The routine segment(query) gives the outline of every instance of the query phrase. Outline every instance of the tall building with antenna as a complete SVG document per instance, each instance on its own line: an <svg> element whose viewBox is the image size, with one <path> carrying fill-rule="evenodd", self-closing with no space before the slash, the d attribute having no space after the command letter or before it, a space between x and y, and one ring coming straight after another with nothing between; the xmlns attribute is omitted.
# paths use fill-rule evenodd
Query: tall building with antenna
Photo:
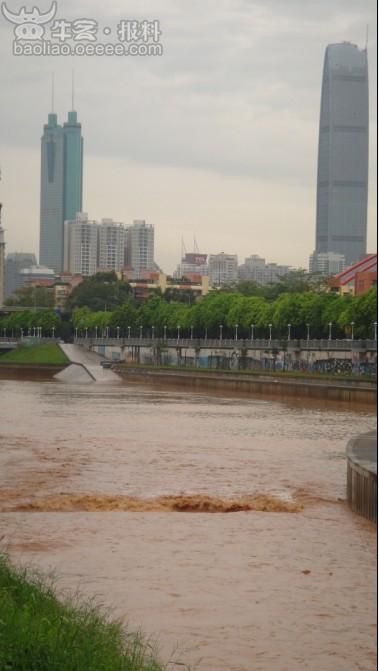
<svg viewBox="0 0 379 671"><path fill-rule="evenodd" d="M41 196L40 219L40 264L53 269L57 272L63 272L64 250L64 220L74 220L77 213L82 211L83 169L83 142L81 126L77 119L77 113L73 109L68 114L68 120L62 126L58 124L58 118L54 110L54 82L53 80L52 95L52 111L48 116L48 123L44 126L44 130L41 140ZM72 106L74 109L74 83L72 89Z"/></svg>
<svg viewBox="0 0 379 671"><path fill-rule="evenodd" d="M347 264L355 263L366 254L368 171L368 128L369 124L368 103L368 77L367 46L362 50L355 45L348 42L328 45L325 54L322 87L319 134L317 192L316 231L316 255L331 253L343 255Z"/></svg>

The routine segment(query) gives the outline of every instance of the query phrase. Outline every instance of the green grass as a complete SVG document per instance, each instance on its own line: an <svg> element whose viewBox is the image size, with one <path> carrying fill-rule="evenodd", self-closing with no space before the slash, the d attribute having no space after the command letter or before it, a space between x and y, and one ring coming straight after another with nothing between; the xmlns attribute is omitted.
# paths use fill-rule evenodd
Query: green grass
<svg viewBox="0 0 379 671"><path fill-rule="evenodd" d="M77 603L78 599L61 601L56 596L52 583L38 574L26 569L16 569L11 564L3 554L0 559L0 671L162 671L167 668L157 660L153 647L138 633L129 633L116 621L112 621L91 603Z"/></svg>
<svg viewBox="0 0 379 671"><path fill-rule="evenodd" d="M218 374L227 375L233 375L265 377L304 379L313 379L337 382L336 381L341 380L355 382L360 382L365 381L376 382L376 378L365 375L354 375L342 373L337 373L333 374L327 373L315 373L304 371L276 371L261 369L238 369L234 370L228 369L201 368L190 366L161 365L130 363L121 362L116 365L122 369L133 369L182 372L195 373L201 375L211 374L217 376Z"/></svg>
<svg viewBox="0 0 379 671"><path fill-rule="evenodd" d="M56 343L48 343L31 346L22 346L16 349L10 351L0 357L0 362L6 362L18 364L44 364L65 365L69 363L68 359Z"/></svg>

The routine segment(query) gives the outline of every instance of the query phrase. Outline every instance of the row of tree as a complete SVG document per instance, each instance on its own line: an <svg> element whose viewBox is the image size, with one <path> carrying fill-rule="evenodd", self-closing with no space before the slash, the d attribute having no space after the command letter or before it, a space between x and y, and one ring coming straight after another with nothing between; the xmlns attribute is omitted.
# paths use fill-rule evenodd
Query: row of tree
<svg viewBox="0 0 379 671"><path fill-rule="evenodd" d="M80 333L101 335L106 328L108 334L124 336L129 335L150 334L154 331L156 337L175 335L187 336L192 332L194 337L218 338L222 334L223 338L234 337L237 329L238 338L250 338L253 331L256 338L268 338L270 330L273 337L286 337L289 331L292 338L318 338L329 337L331 328L333 338L351 337L352 330L355 338L374 338L377 298L376 288L360 296L341 296L325 292L284 293L272 302L260 297L226 292L213 292L194 305L173 301L169 303L159 296L154 296L140 306L129 298L124 304L112 311L92 311L87 307L75 308L72 315L72 327Z"/></svg>

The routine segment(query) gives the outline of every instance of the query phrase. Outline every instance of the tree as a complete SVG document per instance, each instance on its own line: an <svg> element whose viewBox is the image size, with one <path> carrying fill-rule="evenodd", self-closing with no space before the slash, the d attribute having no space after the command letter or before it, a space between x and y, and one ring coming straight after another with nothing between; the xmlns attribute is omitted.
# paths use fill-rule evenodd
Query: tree
<svg viewBox="0 0 379 671"><path fill-rule="evenodd" d="M123 281L119 280L113 271L108 273L99 273L83 280L72 292L67 302L67 306L70 311L74 310L75 308L86 307L93 311L111 311L129 300L131 293L131 288L129 284Z"/></svg>

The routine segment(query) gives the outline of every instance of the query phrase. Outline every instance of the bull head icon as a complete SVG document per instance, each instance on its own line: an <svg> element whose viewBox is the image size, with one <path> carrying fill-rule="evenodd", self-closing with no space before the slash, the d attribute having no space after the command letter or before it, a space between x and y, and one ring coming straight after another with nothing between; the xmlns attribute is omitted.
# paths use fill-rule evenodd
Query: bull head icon
<svg viewBox="0 0 379 671"><path fill-rule="evenodd" d="M47 13L42 14L35 6L31 12L27 12L25 6L20 10L18 14L11 12L7 7L5 2L2 3L1 10L4 17L12 23L17 24L17 26L14 30L15 36L17 40L38 40L43 38L45 31L42 24L45 24L51 21L55 16L57 9L57 4L55 0Z"/></svg>

